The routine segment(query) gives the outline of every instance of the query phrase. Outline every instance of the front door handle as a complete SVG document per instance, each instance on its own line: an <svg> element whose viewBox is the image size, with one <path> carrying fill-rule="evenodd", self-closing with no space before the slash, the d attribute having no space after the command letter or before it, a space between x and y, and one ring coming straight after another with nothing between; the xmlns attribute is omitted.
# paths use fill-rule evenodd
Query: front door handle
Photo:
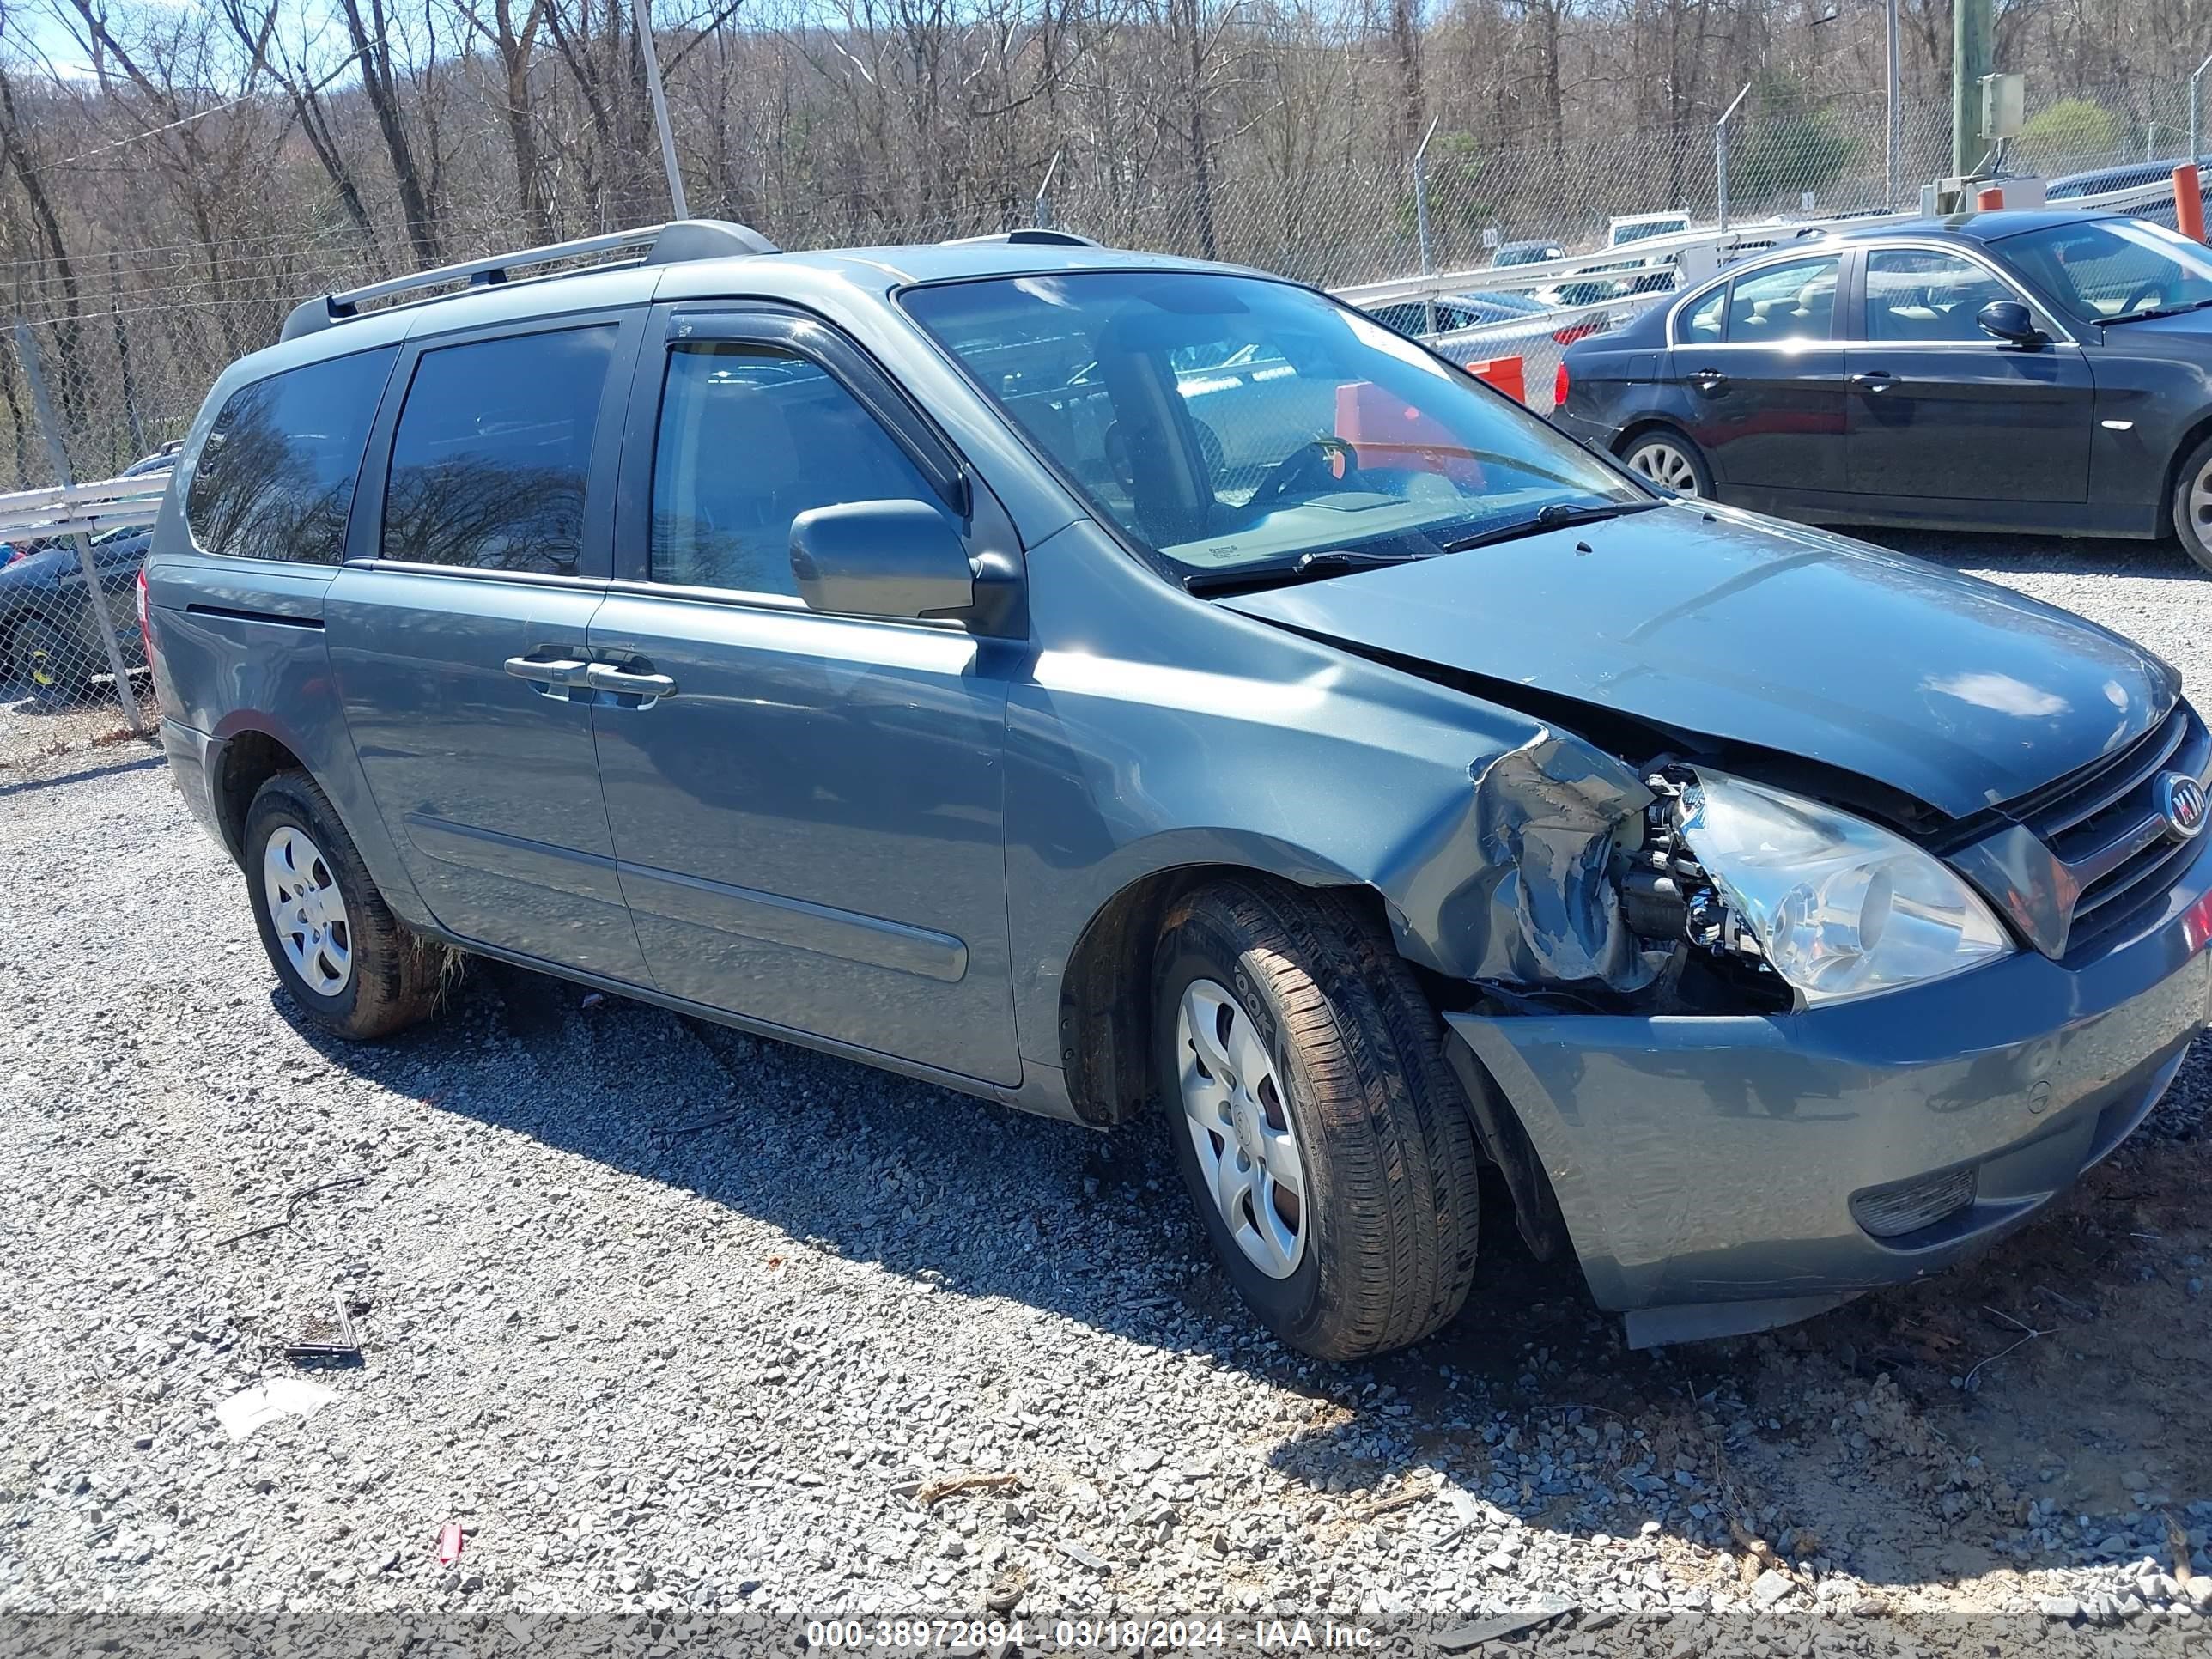
<svg viewBox="0 0 2212 1659"><path fill-rule="evenodd" d="M586 675L592 665L584 660L567 658L539 659L530 657L514 657L505 660L505 671L511 676L550 688L561 690L586 684Z"/></svg>
<svg viewBox="0 0 2212 1659"><path fill-rule="evenodd" d="M593 690L611 694L618 697L643 699L641 702L622 706L645 708L659 700L674 696L678 689L676 682L667 675L650 672L626 670L607 663L590 663L584 681Z"/></svg>
<svg viewBox="0 0 2212 1659"><path fill-rule="evenodd" d="M1897 377L1887 370L1873 370L1853 374L1849 377L1850 385L1857 390L1869 393L1884 392L1897 382Z"/></svg>

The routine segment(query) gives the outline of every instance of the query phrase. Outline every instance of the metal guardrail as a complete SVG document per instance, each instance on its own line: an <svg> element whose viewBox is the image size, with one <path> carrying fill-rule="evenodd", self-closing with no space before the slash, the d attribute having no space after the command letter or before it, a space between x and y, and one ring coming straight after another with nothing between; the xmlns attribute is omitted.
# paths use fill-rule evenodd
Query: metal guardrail
<svg viewBox="0 0 2212 1659"><path fill-rule="evenodd" d="M1711 257L1714 270L1741 258L1841 229L1905 222L1924 217L1917 208L1910 211L1800 220L1776 219L1729 226L1697 228L1544 262L1504 267L1476 267L1334 289L1334 296L1364 309L1386 304L1448 300L1455 295L1477 292L1522 293L1620 274L1627 267L1667 263L1678 256ZM1680 283L1664 288L1450 332L1452 346L1479 346L1486 337L1523 338L1533 323L1554 321L1563 326L1603 313L1639 311L1680 291ZM2171 180L2064 200L2052 206L2070 210L2131 212L2172 200ZM1693 269L1686 279L1699 280L1711 271Z"/></svg>
<svg viewBox="0 0 2212 1659"><path fill-rule="evenodd" d="M153 524L171 476L166 471L93 483L46 488L0 495L0 539L55 538L81 532L91 536L124 527Z"/></svg>

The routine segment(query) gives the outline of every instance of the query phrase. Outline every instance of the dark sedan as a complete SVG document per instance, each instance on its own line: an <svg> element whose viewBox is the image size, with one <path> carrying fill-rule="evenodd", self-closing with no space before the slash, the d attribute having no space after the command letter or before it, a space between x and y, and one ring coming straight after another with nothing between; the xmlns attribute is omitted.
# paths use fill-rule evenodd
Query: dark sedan
<svg viewBox="0 0 2212 1659"><path fill-rule="evenodd" d="M1911 525L2150 538L2177 533L2194 559L2212 570L2212 252L2157 225L2118 215L2042 210L1978 213L1848 231L1747 262L1566 354L1555 420L1669 489L1818 523Z"/></svg>

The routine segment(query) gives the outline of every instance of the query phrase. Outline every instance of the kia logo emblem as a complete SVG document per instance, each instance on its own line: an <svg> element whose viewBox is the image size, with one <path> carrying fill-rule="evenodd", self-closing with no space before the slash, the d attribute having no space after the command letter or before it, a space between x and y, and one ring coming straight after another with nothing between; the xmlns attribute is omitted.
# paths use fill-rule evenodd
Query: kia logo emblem
<svg viewBox="0 0 2212 1659"><path fill-rule="evenodd" d="M2160 777L2157 787L2158 805L2171 834L2178 840L2192 839L2203 830L2207 815L2207 796L2203 787L2193 776L2171 772Z"/></svg>

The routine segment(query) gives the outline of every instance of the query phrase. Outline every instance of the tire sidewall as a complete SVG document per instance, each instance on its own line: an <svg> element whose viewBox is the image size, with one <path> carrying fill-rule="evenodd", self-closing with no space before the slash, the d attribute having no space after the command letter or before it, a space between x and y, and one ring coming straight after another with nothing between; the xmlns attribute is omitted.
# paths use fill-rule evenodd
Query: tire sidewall
<svg viewBox="0 0 2212 1659"><path fill-rule="evenodd" d="M243 861L252 914L263 946L286 993L320 1024L342 1031L353 1024L368 963L364 959L368 943L360 923L364 912L363 873L352 864L349 842L325 822L315 804L281 777L265 785L250 808L243 842ZM347 981L337 994L324 994L307 984L284 953L270 913L262 871L267 842L273 831L286 826L298 830L312 841L334 878L346 908L352 959Z"/></svg>
<svg viewBox="0 0 2212 1659"><path fill-rule="evenodd" d="M1238 1292L1267 1323L1289 1338L1312 1323L1322 1309L1322 1269L1331 1245L1331 1199L1321 1125L1317 1121L1310 1077L1285 1033L1282 1012L1244 960L1240 945L1203 913L1187 914L1161 943L1154 980L1155 1064L1165 1122L1177 1164L1215 1253ZM1211 980L1230 990L1263 1040L1284 1092L1283 1104L1299 1143L1305 1192L1300 1214L1305 1244L1298 1266L1288 1278L1276 1279L1258 1269L1236 1242L1206 1181L1187 1123L1179 1084L1178 1018L1182 995L1192 981Z"/></svg>

